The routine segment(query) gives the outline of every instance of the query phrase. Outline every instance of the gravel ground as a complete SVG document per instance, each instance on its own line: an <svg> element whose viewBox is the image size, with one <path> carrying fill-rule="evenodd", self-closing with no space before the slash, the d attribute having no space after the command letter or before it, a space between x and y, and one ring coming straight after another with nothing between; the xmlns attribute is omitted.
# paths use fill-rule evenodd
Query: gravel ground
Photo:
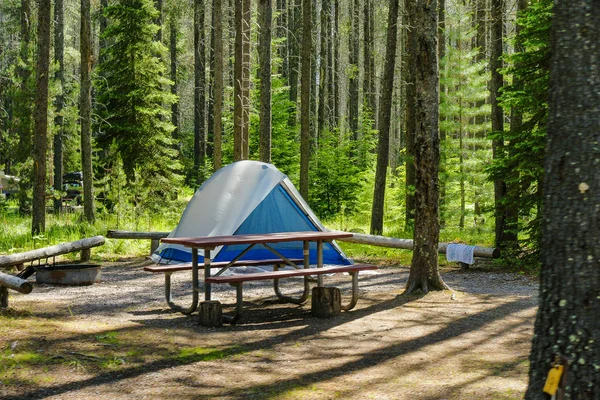
<svg viewBox="0 0 600 400"><path fill-rule="evenodd" d="M102 332L118 331L123 338L151 341L157 350L180 351L195 347L245 349L233 356L215 360L148 360L139 365L123 357L128 367L118 372L69 370L44 372L49 378L26 388L0 385L0 398L101 399L334 399L522 399L527 382L527 359L537 301L537 283L529 278L506 272L461 271L457 268L444 271L441 276L453 291L433 292L426 296L400 296L408 277L408 267L387 267L359 274L360 292L357 308L331 319L317 319L310 316L310 305L279 304L269 282L250 282L244 285L245 313L239 325L208 329L197 325L197 314L186 316L170 310L164 300L163 275L144 272L145 260L123 260L102 265L102 282L90 286L72 287L37 284L30 295L11 295L11 308L32 312L41 321L64 320L69 330L46 336L45 353L61 353L78 343L90 343ZM173 274L174 298L186 307L192 299L188 272ZM213 299L219 299L230 311L235 302L235 289L226 285L213 285ZM340 287L343 299L351 285L348 276L337 275L326 278L326 285ZM27 330L0 338L0 349L7 349L16 338L26 340ZM281 287L285 294L297 294L300 281L291 278Z"/></svg>

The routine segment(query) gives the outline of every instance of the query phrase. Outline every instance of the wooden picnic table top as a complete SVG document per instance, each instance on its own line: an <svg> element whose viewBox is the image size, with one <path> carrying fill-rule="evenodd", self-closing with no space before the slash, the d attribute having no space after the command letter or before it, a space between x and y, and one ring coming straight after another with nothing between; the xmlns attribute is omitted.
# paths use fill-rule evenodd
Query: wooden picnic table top
<svg viewBox="0 0 600 400"><path fill-rule="evenodd" d="M353 237L352 233L336 231L303 231L299 232L283 232L264 234L253 234L241 235L219 236L189 237L169 238L161 239L163 243L168 243L177 244L192 248L208 248L226 245L247 244L272 243L299 241L328 241L342 238Z"/></svg>

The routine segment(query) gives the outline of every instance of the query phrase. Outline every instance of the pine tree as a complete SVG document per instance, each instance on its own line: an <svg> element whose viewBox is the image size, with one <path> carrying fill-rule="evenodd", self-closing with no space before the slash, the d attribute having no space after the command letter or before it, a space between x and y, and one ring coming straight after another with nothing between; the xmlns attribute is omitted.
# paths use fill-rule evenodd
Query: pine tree
<svg viewBox="0 0 600 400"><path fill-rule="evenodd" d="M489 128L489 124L477 123L483 115L489 114L489 106L481 103L488 96L487 85L489 74L484 73L486 65L485 60L477 61L478 48L471 49L470 44L476 34L475 30L470 28L471 19L466 6L456 5L458 7L448 10L448 28L446 33L451 45L447 49L445 57L441 60L441 84L447 89L441 93L440 120L440 129L446 138L444 149L446 164L444 169L446 177L450 176L454 166L458 164L458 180L460 203L460 214L458 226L463 229L465 225L466 203L466 184L467 178L473 180L478 171L482 169L481 164L477 162L478 151L467 151L466 141L475 137L475 133ZM467 168L468 164L476 165L480 168ZM482 190L479 184L477 190ZM450 186L454 182L447 182Z"/></svg>
<svg viewBox="0 0 600 400"><path fill-rule="evenodd" d="M120 2L105 9L105 14L112 23L106 29L104 38L112 42L112 46L105 49L102 55L104 61L99 67L101 78L97 82L97 100L100 104L102 125L98 141L106 150L114 141L122 158L124 170L129 182L140 179L148 185L157 188L157 192L175 186L178 165L172 143L171 134L174 128L169 119L169 110L176 97L164 91L164 87L172 83L165 77L166 67L161 58L166 52L165 46L154 40L158 27L154 22L158 15L151 0L129 0ZM140 177L136 177L136 170L142 167Z"/></svg>

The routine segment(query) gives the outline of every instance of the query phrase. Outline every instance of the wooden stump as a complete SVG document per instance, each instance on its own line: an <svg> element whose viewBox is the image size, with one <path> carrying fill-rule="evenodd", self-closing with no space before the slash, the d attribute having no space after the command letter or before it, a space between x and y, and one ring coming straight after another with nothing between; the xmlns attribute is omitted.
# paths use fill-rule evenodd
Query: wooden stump
<svg viewBox="0 0 600 400"><path fill-rule="evenodd" d="M90 261L91 257L91 249L87 248L88 249L82 249L81 251L80 258L81 262L86 262Z"/></svg>
<svg viewBox="0 0 600 400"><path fill-rule="evenodd" d="M312 292L311 311L313 316L320 318L330 318L339 315L341 311L341 294L339 289L334 287L313 287Z"/></svg>
<svg viewBox="0 0 600 400"><path fill-rule="evenodd" d="M222 310L222 306L220 302L211 300L212 301L204 301L200 303L199 318L199 325L207 327L218 327L222 326L223 322Z"/></svg>
<svg viewBox="0 0 600 400"><path fill-rule="evenodd" d="M8 290L6 287L0 286L0 309L4 308L8 308Z"/></svg>

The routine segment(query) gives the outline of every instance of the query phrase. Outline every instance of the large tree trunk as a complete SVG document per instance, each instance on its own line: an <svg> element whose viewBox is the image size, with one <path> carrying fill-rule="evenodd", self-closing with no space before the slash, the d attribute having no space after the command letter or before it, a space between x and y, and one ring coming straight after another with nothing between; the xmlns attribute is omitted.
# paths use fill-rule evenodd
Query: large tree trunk
<svg viewBox="0 0 600 400"><path fill-rule="evenodd" d="M600 226L600 177L598 170L600 131L600 40L600 9L596 0L555 1L553 27L549 106L548 137L545 162L543 228L541 248L540 305L537 316L530 359L529 385L525 398L530 400L549 399L542 389L553 362L557 360L566 370L556 398L563 399L592 400L600 398L600 271L598 264L600 258Z"/></svg>
<svg viewBox="0 0 600 400"><path fill-rule="evenodd" d="M250 114L250 94L251 50L251 0L242 0L243 9L242 28L242 97L243 103L242 126L243 159L249 159L249 136Z"/></svg>
<svg viewBox="0 0 600 400"><path fill-rule="evenodd" d="M212 9L212 18L214 41L214 66L213 71L214 75L213 82L214 124L213 129L214 149L213 154L214 170L216 171L222 167L222 123L223 101L223 49L222 6L222 0L213 0Z"/></svg>
<svg viewBox="0 0 600 400"><path fill-rule="evenodd" d="M172 82L171 89L171 93L177 97L179 90L178 81L177 67L178 63L178 51L177 47L178 41L178 19L175 15L171 15L169 27L170 33L170 78ZM171 121L175 128L172 133L179 155L181 151L179 120L180 120L179 99L171 105Z"/></svg>
<svg viewBox="0 0 600 400"><path fill-rule="evenodd" d="M413 232L414 227L415 209L415 162L414 158L415 152L415 144L414 140L415 132L415 118L416 112L415 108L416 104L415 98L416 94L415 87L415 73L418 68L416 51L417 49L416 35L411 31L406 35L407 49L407 65L404 71L407 83L406 88L405 128L406 144L406 156L405 167L406 171L405 180L405 232ZM411 0L405 0L405 9L407 13L411 10ZM407 24L411 24L411 19L409 16ZM410 25L411 30L413 25Z"/></svg>
<svg viewBox="0 0 600 400"><path fill-rule="evenodd" d="M81 135L81 149L83 180L84 214L86 219L89 223L93 223L95 218L93 184L91 121L92 99L92 79L91 75L93 60L91 28L91 11L90 0L81 0L81 16L80 39L81 68L80 73L81 80L80 89L80 113Z"/></svg>
<svg viewBox="0 0 600 400"><path fill-rule="evenodd" d="M56 24L54 32L54 55L55 61L58 65L55 73L54 78L60 89L54 100L55 112L54 124L55 126L55 133L53 141L54 154L53 158L54 168L54 173L53 186L56 193L62 193L63 159L63 150L64 118L62 114L64 106L65 74L64 63L64 4L63 0L55 0L54 13L54 19ZM62 206L62 194L54 200L54 212L58 215Z"/></svg>
<svg viewBox="0 0 600 400"><path fill-rule="evenodd" d="M349 73L348 117L350 129L353 134L354 140L358 140L359 102L359 74L360 68L359 63L360 41L360 0L351 0L351 28L349 38L349 63L348 67Z"/></svg>
<svg viewBox="0 0 600 400"><path fill-rule="evenodd" d="M439 191L439 129L438 125L439 79L437 51L438 15L437 0L426 2L410 1L409 16L410 23L417 47L413 54L416 56L416 65L420 66L415 71L415 163L416 167L415 186L415 197L416 205L413 255L410 273L405 292L410 293L419 289L426 294L430 290L442 290L447 288L439 273L437 251L439 239L439 211L438 207Z"/></svg>
<svg viewBox="0 0 600 400"><path fill-rule="evenodd" d="M50 32L51 0L40 0L38 7L38 27L37 31L38 39L37 54L38 56L36 70L36 91L34 121L34 181L32 227L32 235L36 235L45 231L45 205L47 137L48 113L48 94L50 50Z"/></svg>
<svg viewBox="0 0 600 400"><path fill-rule="evenodd" d="M301 130L300 163L300 192L304 199L308 199L308 188L309 182L308 175L309 171L310 149L310 119L311 75L311 55L312 51L311 22L311 0L302 0L302 41L301 64L301 110L300 114Z"/></svg>
<svg viewBox="0 0 600 400"><path fill-rule="evenodd" d="M502 63L501 59L503 48L503 20L504 0L492 0L492 23L491 36L490 63L491 76L490 87L491 119L493 132L500 132L504 130L504 114L499 102L500 91L503 85L503 78L501 73ZM504 248L507 246L507 242L513 241L509 234L507 226L507 221L506 208L503 203L506 197L507 190L505 182L501 179L494 179L495 205L495 242L497 247ZM493 156L495 160L504 150L504 142L500 139L495 139L492 143Z"/></svg>
<svg viewBox="0 0 600 400"><path fill-rule="evenodd" d="M364 18L363 19L363 30L364 34L363 41L364 45L363 50L364 75L363 80L363 104L369 111L373 120L373 127L376 126L377 120L376 94L375 81L375 60L374 53L375 49L373 4L373 0L364 0L363 9ZM390 27L388 24L388 31Z"/></svg>
<svg viewBox="0 0 600 400"><path fill-rule="evenodd" d="M258 50L259 56L260 96L260 147L259 145L260 160L267 163L271 163L271 63L272 5L271 0L258 0L258 14L259 36Z"/></svg>
<svg viewBox="0 0 600 400"><path fill-rule="evenodd" d="M292 104L292 105L288 122L288 126L295 126L297 122L298 81L300 62L300 39L302 8L302 0L290 0L289 7L289 15L288 19L290 26L289 26L287 39L289 43L289 48L288 52L289 56L288 66L289 70L289 98Z"/></svg>
<svg viewBox="0 0 600 400"><path fill-rule="evenodd" d="M204 171L206 155L206 97L205 86L206 82L205 69L205 7L204 0L194 0L194 7L194 83L194 154L194 166L195 182L199 185L205 180Z"/></svg>
<svg viewBox="0 0 600 400"><path fill-rule="evenodd" d="M329 108L329 87L330 79L329 70L330 68L328 56L328 46L330 42L330 37L331 5L329 0L322 0L321 21L320 61L319 82L320 86L319 90L318 113L318 132L319 138L323 131L330 128L329 119L328 117L329 113L328 106Z"/></svg>
<svg viewBox="0 0 600 400"><path fill-rule="evenodd" d="M385 66L382 84L382 95L380 104L379 127L379 136L377 160L372 213L371 226L370 232L374 235L380 235L383 231L384 203L387 171L389 162L389 145L392 105L392 97L394 89L394 77L397 42L397 27L399 0L390 0L389 8Z"/></svg>
<svg viewBox="0 0 600 400"><path fill-rule="evenodd" d="M340 112L340 92L339 88L341 83L340 76L340 54L339 49L340 45L339 32L339 18L340 20L339 11L339 0L333 0L334 2L333 6L334 10L333 21L334 30L333 33L333 51L332 74L332 84L333 90L331 94L333 99L332 112L332 125L339 128Z"/></svg>

